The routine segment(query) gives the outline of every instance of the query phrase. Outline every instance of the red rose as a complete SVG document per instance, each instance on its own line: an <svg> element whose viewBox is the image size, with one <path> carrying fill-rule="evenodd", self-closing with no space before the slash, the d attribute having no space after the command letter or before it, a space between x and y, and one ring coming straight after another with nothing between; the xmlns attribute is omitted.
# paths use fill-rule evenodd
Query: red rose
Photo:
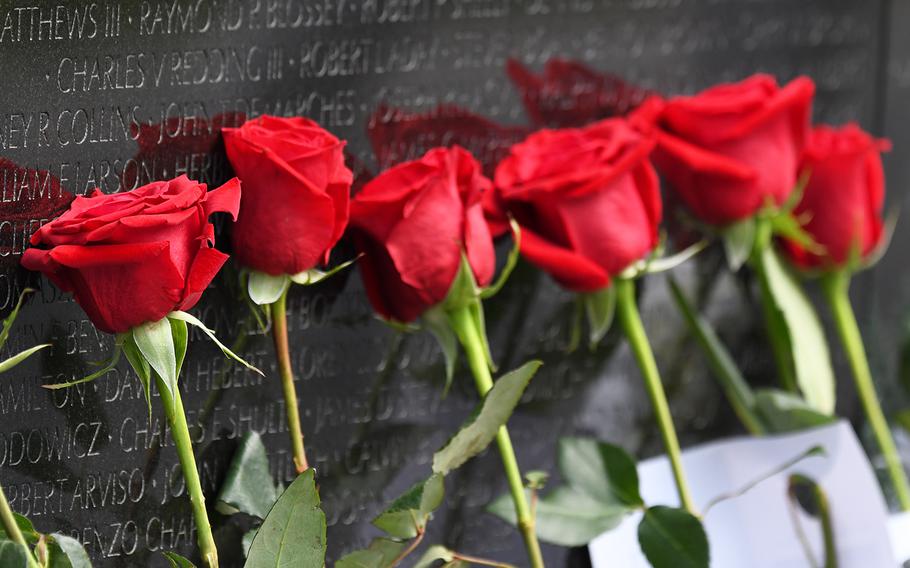
<svg viewBox="0 0 910 568"><path fill-rule="evenodd" d="M658 146L654 153L654 162L689 209L701 220L711 225L725 225L750 217L770 201L778 205L784 202L794 187L798 176L797 163L809 131L811 104L815 86L809 78L800 77L781 88L772 76L756 75L738 83L718 85L694 96L673 98L665 102L653 97L635 112L634 120L655 125L658 131Z"/></svg>
<svg viewBox="0 0 910 568"><path fill-rule="evenodd" d="M272 275L297 274L327 260L332 248L343 234L348 221L349 197L353 176L344 163L344 143L310 119L263 116L246 123L240 128L223 129L227 155L236 173L243 183L244 195L238 220L231 230L234 257L243 265Z"/></svg>
<svg viewBox="0 0 910 568"><path fill-rule="evenodd" d="M825 251L819 255L809 252L793 242L788 241L785 247L794 263L807 268L842 265L849 260L854 250L864 258L879 244L883 234L882 211L884 200L884 176L880 152L890 150L890 143L886 140L875 139L854 124L849 124L839 129L828 126L819 126L813 130L802 156L800 171L809 171L810 178L800 202L794 212L797 217L809 219L804 228Z"/></svg>
<svg viewBox="0 0 910 568"><path fill-rule="evenodd" d="M510 155L498 166L496 173L497 203L487 200L488 210L502 209L511 213L521 227L521 253L570 290L584 292L598 290L609 285L611 277L647 255L658 243L658 226L661 219L661 204L658 178L648 158L655 141L634 130L624 119L608 119L580 129L542 130L512 148Z"/></svg>
<svg viewBox="0 0 910 568"><path fill-rule="evenodd" d="M97 328L108 333L122 333L144 323L158 321L174 310L186 310L192 307L228 257L214 248L214 228L207 218L214 212L228 212L236 218L240 200L240 184L235 178L217 190L207 192L206 186L182 176L173 180L152 183L129 192L107 195L97 190L89 197L77 197L67 212L44 226L32 236L31 243L45 248L30 248L23 254L22 265L28 269L42 272L62 290L72 293Z"/></svg>
<svg viewBox="0 0 910 568"><path fill-rule="evenodd" d="M483 193L491 188L491 182L482 175L480 165L466 150L456 147L431 149L421 159L404 163L385 171L369 182L353 200L351 208L351 226L356 245L365 254L360 263L367 293L376 311L386 318L404 322L413 321L429 308L444 301L460 266L463 250L466 254L478 285L484 286L490 283L495 269L495 256L491 234L483 215L481 201Z"/></svg>

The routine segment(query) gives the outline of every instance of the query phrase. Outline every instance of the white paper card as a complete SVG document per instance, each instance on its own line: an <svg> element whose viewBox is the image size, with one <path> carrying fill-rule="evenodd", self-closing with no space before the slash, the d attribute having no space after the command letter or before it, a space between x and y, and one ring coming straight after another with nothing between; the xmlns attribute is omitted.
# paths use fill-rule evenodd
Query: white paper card
<svg viewBox="0 0 910 568"><path fill-rule="evenodd" d="M718 495L738 490L816 445L824 447L827 455L806 458L790 468L764 481L742 496L716 504L704 519L710 545L712 566L746 568L803 568L808 565L806 554L798 539L787 501L787 480L790 473L802 473L814 479L826 491L830 504L840 568L897 567L889 540L886 505L872 469L850 425L842 421L832 425L794 434L756 438L745 437L698 446L683 452L683 461L695 502L702 508ZM639 515L631 516L617 529L600 536L589 545L593 568L649 568L636 540ZM667 458L662 456L641 462L638 468L643 499L650 505L679 505ZM818 561L823 559L821 534L818 522L800 510L801 524Z"/></svg>

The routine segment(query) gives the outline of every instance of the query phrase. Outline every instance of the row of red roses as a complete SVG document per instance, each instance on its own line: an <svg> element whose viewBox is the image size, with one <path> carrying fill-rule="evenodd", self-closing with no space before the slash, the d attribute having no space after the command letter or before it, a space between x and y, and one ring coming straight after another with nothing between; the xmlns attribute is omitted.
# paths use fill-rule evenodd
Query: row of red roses
<svg viewBox="0 0 910 568"><path fill-rule="evenodd" d="M688 210L704 224L722 228L786 203L803 169L812 173L795 212L805 215L814 246L790 241L785 248L797 265L830 269L870 252L881 241L883 186L879 151L886 147L854 126L809 128L814 87L802 77L780 89L772 77L759 75L737 84L717 86L693 97L651 98L628 117L607 119L582 128L540 131L512 147L490 181L470 153L458 147L433 149L417 160L394 166L367 183L349 204L353 176L344 163L344 143L308 119L263 117L223 132L228 156L238 177L213 192L186 177L151 184L127 193L76 198L68 212L38 230L22 260L25 267L43 272L61 288L72 293L98 328L118 335L193 306L228 257L214 248L214 230L208 218L215 211L229 212L236 220L231 230L233 253L239 262L258 274L294 281L328 259L331 250L349 227L354 244L364 253L360 269L373 307L387 319L410 322L446 300L465 262L480 288L490 285L495 271L493 236L507 230L510 217L521 227L520 252L573 292L600 291L658 246L662 207L655 163ZM299 469L307 468L300 435ZM275 334L280 358L288 346ZM289 281L279 291L283 319L283 300Z"/></svg>

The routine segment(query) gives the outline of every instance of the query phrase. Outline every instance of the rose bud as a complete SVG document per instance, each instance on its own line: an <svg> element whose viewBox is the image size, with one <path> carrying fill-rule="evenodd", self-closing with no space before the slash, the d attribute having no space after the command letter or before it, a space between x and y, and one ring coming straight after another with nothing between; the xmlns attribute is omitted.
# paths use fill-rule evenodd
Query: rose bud
<svg viewBox="0 0 910 568"><path fill-rule="evenodd" d="M864 260L880 245L883 235L882 211L884 200L884 176L880 152L890 150L889 141L873 138L853 123L839 128L823 125L813 129L803 153L799 171L806 171L809 176L803 195L794 212L797 218L806 220L803 228L820 247L818 251L808 251L792 240L785 241L787 254L795 264L805 268L834 268L842 266L852 259Z"/></svg>
<svg viewBox="0 0 910 568"><path fill-rule="evenodd" d="M367 294L377 312L385 318L408 323L445 299L461 266L462 253L466 256L476 282L481 287L491 283L495 268L495 256L491 234L484 217L481 203L482 195L491 188L491 182L481 174L481 165L466 150L457 147L432 149L420 159L404 163L387 170L371 180L353 200L351 208L351 228L355 244L364 254L360 262Z"/></svg>
<svg viewBox="0 0 910 568"><path fill-rule="evenodd" d="M173 180L155 182L128 192L108 195L96 190L88 197L77 197L63 215L40 228L31 238L32 247L25 251L21 262L25 268L42 272L62 290L74 293L75 298L97 328L108 333L123 333L146 322L157 322L173 311L189 309L194 305L228 257L214 248L214 227L207 219L215 212L227 212L236 218L240 200L240 184L235 178L216 190L207 191L207 186L182 176Z"/></svg>
<svg viewBox="0 0 910 568"><path fill-rule="evenodd" d="M653 97L636 111L632 120L637 124L656 127L658 144L652 159L672 188L697 218L710 225L723 226L752 216L768 204L782 205L796 185L798 176L797 163L809 131L814 85L810 78L800 77L781 88L772 76L758 74L738 83L718 85L693 96L675 97L665 101Z"/></svg>
<svg viewBox="0 0 910 568"><path fill-rule="evenodd" d="M509 212L521 227L520 249L523 255L573 292L591 292L607 287L615 276L653 250L659 242L658 228L662 209L657 176L648 158L655 141L633 129L624 119L615 118L601 121L584 128L540 131L514 147L497 168L495 177L496 199L488 199L485 204L495 226L502 227L502 213Z"/></svg>
<svg viewBox="0 0 910 568"><path fill-rule="evenodd" d="M291 275L300 273L328 260L332 248L343 234L348 220L349 196L353 175L345 165L343 151L345 144L313 121L305 118L283 118L264 116L247 122L239 128L223 129L226 150L230 163L243 184L244 195L238 219L232 228L233 255L242 265L272 275Z"/></svg>

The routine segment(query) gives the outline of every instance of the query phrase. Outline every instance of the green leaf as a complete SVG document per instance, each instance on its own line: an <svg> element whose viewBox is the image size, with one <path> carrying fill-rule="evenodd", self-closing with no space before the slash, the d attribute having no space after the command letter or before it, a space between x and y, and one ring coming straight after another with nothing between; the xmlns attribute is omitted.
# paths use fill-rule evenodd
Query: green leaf
<svg viewBox="0 0 910 568"><path fill-rule="evenodd" d="M835 402L835 382L827 343L823 329L817 315L804 291L791 273L783 266L777 253L770 246L761 251L760 259L771 297L775 304L774 308L784 323L791 349L798 385L808 403L819 412L825 414L833 414Z"/></svg>
<svg viewBox="0 0 910 568"><path fill-rule="evenodd" d="M226 356L240 363L249 369L265 377L263 372L234 353L215 336L214 331L205 326L201 321L187 312L179 311L175 311L167 315L169 319L181 320L202 330L221 350Z"/></svg>
<svg viewBox="0 0 910 568"><path fill-rule="evenodd" d="M374 520L373 524L393 537L404 539L410 539L416 537L425 527L430 514L441 504L444 493L444 485L443 476L434 473L428 480L417 483L397 499L381 514Z"/></svg>
<svg viewBox="0 0 910 568"><path fill-rule="evenodd" d="M422 319L426 327L435 337L443 353L445 359L446 381L443 393L443 398L447 395L450 389L453 379L455 366L458 354L458 339L450 324L449 320L445 313L441 308L437 306L428 310L423 314Z"/></svg>
<svg viewBox="0 0 910 568"><path fill-rule="evenodd" d="M674 278L670 277L668 281L672 295L689 328L705 353L713 375L721 387L734 410L749 432L755 435L762 435L766 429L765 425L755 413L754 406L754 394L727 349L708 322L698 314Z"/></svg>
<svg viewBox="0 0 910 568"><path fill-rule="evenodd" d="M147 323L133 328L133 338L144 359L148 362L150 366L161 378L172 397L177 393L178 385L176 354L171 325L166 317L156 322Z"/></svg>
<svg viewBox="0 0 910 568"><path fill-rule="evenodd" d="M639 525L638 536L640 547L653 568L708 568L710 556L707 537L700 521L685 510L661 506L647 508Z"/></svg>
<svg viewBox="0 0 910 568"><path fill-rule="evenodd" d="M498 431L507 421L521 397L527 385L541 365L541 361L532 361L500 378L479 404L472 415L444 447L435 453L433 459L433 472L445 475L485 449L493 439Z"/></svg>
<svg viewBox="0 0 910 568"><path fill-rule="evenodd" d="M755 392L755 409L771 432L780 433L803 430L831 423L836 419L832 416L818 411L797 395L776 389L762 389Z"/></svg>
<svg viewBox="0 0 910 568"><path fill-rule="evenodd" d="M550 476L548 472L539 470L533 470L527 472L524 474L525 486L531 489L540 490L544 488Z"/></svg>
<svg viewBox="0 0 910 568"><path fill-rule="evenodd" d="M561 546L584 546L598 536L618 526L626 516L635 508L615 503L602 503L572 487L564 486L555 489L538 500L536 508L536 534L544 541ZM489 505L487 511L514 525L518 524L513 501L510 494L503 494Z"/></svg>
<svg viewBox="0 0 910 568"><path fill-rule="evenodd" d="M480 291L480 298L485 299L493 297L501 290L516 267L520 256L521 231L518 223L510 217L509 221L513 237L513 246L509 253L504 267L496 281L490 286Z"/></svg>
<svg viewBox="0 0 910 568"><path fill-rule="evenodd" d="M324 513L320 508L320 501L315 482L315 471L311 468L300 474L281 496L269 512L253 540L245 568L273 568L287 566L305 566L320 567L324 565L326 548L326 521Z"/></svg>
<svg viewBox="0 0 910 568"><path fill-rule="evenodd" d="M644 270L645 273L650 274L665 272L673 269L694 257L708 245L708 240L702 240L670 256L658 258L649 261Z"/></svg>
<svg viewBox="0 0 910 568"><path fill-rule="evenodd" d="M258 305L267 305L276 302L288 288L290 284L290 278L286 275L273 276L262 272L255 271L251 271L248 278L247 285L247 291L252 302Z"/></svg>
<svg viewBox="0 0 910 568"><path fill-rule="evenodd" d="M616 292L615 287L609 286L596 292L579 294L584 307L589 327L589 344L593 348L599 343L609 330L614 319L616 303Z"/></svg>
<svg viewBox="0 0 910 568"><path fill-rule="evenodd" d="M131 333L127 335L123 344L123 350L131 366L136 373L142 386L147 404L148 417L149 425L151 422L152 410L151 393L150 389L152 380L151 372L151 368L147 360L143 357Z"/></svg>
<svg viewBox="0 0 910 568"><path fill-rule="evenodd" d="M257 532L258 532L258 527L248 531L243 535L241 544L243 552L244 558L248 557L250 548Z"/></svg>
<svg viewBox="0 0 910 568"><path fill-rule="evenodd" d="M567 484L579 492L601 503L619 504L624 506L636 508L644 505L639 489L639 483L635 461L623 449L617 446L592 439L570 437L561 439L559 443L559 467Z"/></svg>
<svg viewBox="0 0 910 568"><path fill-rule="evenodd" d="M122 350L122 345L118 342L115 346L114 352L103 368L85 377L64 383L48 384L42 385L42 387L51 390L56 390L95 380L115 369L119 361Z"/></svg>
<svg viewBox="0 0 910 568"><path fill-rule="evenodd" d="M335 568L387 568L391 566L393 562L404 550L408 543L384 538L375 538L371 543L367 549L355 551L348 554L343 557L335 564Z"/></svg>
<svg viewBox="0 0 910 568"><path fill-rule="evenodd" d="M51 347L53 344L40 344L27 349L1 362L0 363L0 373L8 371L35 353L45 348Z"/></svg>
<svg viewBox="0 0 910 568"><path fill-rule="evenodd" d="M320 282L336 274L352 265L363 255L361 254L353 259L342 263L335 267L327 271L323 271L316 269L307 270L290 276L290 280L295 283L303 285L312 285Z"/></svg>
<svg viewBox="0 0 910 568"><path fill-rule="evenodd" d="M14 512L13 513L16 523L28 544L33 545L37 542L41 535L37 532L32 523L28 518L18 513ZM3 527L0 525L0 539L9 539Z"/></svg>
<svg viewBox="0 0 910 568"><path fill-rule="evenodd" d="M278 490L270 474L268 456L258 433L251 431L244 435L234 455L216 501L216 510L225 515L241 512L264 519L279 496Z"/></svg>
<svg viewBox="0 0 910 568"><path fill-rule="evenodd" d="M0 332L0 349L4 346L8 338L11 329L17 317L27 295L35 291L30 288L25 288L21 293L15 306L11 313L3 320L2 329Z"/></svg>
<svg viewBox="0 0 910 568"><path fill-rule="evenodd" d="M722 239L729 268L734 272L738 271L751 255L753 250L756 236L756 222L754 218L750 217L744 220L731 224L723 230Z"/></svg>
<svg viewBox="0 0 910 568"><path fill-rule="evenodd" d="M29 557L31 553L27 548L10 540L0 540L0 565L4 568L28 568L29 564Z"/></svg>
<svg viewBox="0 0 910 568"><path fill-rule="evenodd" d="M194 564L190 561L184 557L178 554L168 551L161 553L168 559L171 568L196 568Z"/></svg>
<svg viewBox="0 0 910 568"><path fill-rule="evenodd" d="M79 541L69 536L58 533L52 533L51 536L52 541L51 556L57 555L61 555L66 558L71 568L92 568L91 562L87 553Z"/></svg>

